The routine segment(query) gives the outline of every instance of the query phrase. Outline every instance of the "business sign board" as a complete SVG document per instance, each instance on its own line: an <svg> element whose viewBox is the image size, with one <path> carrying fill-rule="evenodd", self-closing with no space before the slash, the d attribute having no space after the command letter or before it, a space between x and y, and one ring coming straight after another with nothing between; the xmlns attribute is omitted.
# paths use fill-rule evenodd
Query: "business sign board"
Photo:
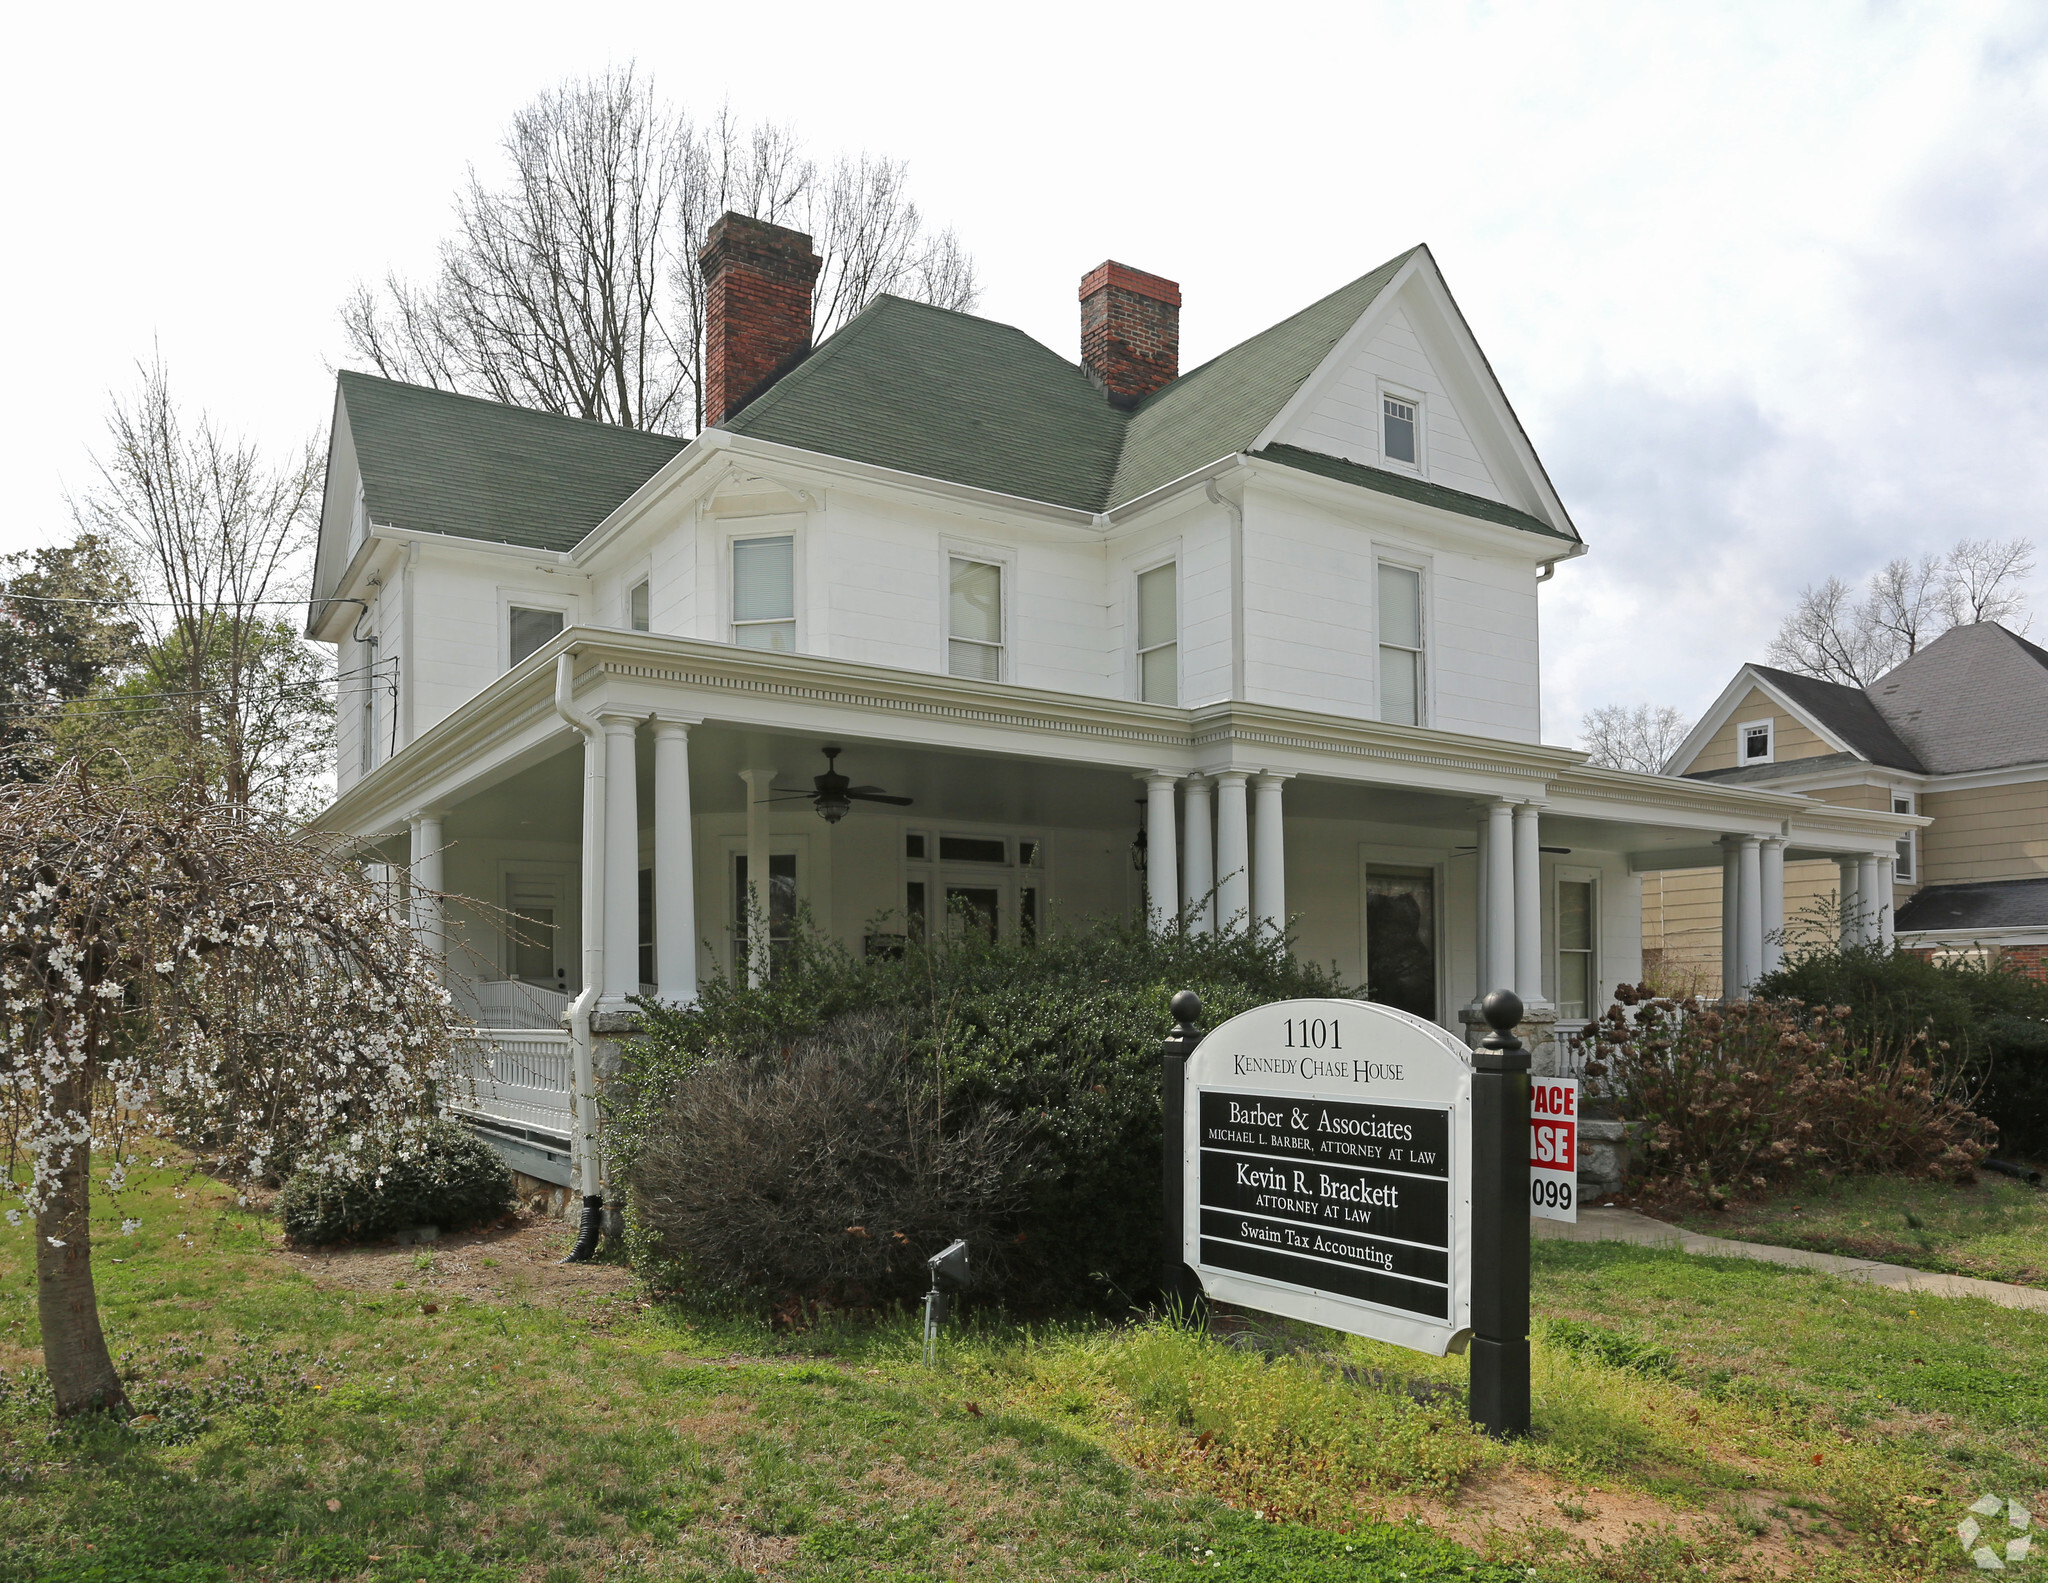
<svg viewBox="0 0 2048 1583"><path fill-rule="evenodd" d="M1469 1049L1446 1031L1394 1008L1349 999L1274 1003L1240 1015L1209 1033L1187 1061L1183 1153L1183 1256L1211 1297L1442 1355L1461 1345L1471 1323L1472 1064Z"/></svg>
<svg viewBox="0 0 2048 1583"><path fill-rule="evenodd" d="M1577 1139L1579 1086L1577 1079L1539 1077L1531 1079L1531 1214L1537 1217L1575 1223L1578 1218L1577 1193Z"/></svg>

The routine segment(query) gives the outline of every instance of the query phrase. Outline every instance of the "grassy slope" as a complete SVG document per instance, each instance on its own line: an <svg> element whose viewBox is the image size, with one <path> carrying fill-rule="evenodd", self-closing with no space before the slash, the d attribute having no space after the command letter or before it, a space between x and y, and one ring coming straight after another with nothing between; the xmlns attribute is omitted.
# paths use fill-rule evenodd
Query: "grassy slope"
<svg viewBox="0 0 2048 1583"><path fill-rule="evenodd" d="M1493 1580L1740 1578L1756 1553L1740 1526L1805 1545L1794 1575L1870 1579L1928 1576L1936 1531L1984 1487L2033 1498L2048 1481L2048 1317L1904 1298L1790 1272L1618 1247L1539 1245L1536 1440L1507 1450L1471 1435L1456 1400L1413 1401L1401 1385L1459 1381L1464 1366L1321 1334L1305 1339L1326 1354L1276 1360L1158 1327L967 1330L935 1374L919 1367L908 1327L870 1327L776 1339L750 1323L584 1297L555 1308L446 1299L428 1316L417 1284L386 1294L324 1292L262 1254L266 1226L203 1185L182 1201L158 1178L123 1205L145 1228L108 1244L103 1298L120 1346L147 1355L137 1401L157 1416L138 1430L52 1437L25 1363L36 1338L26 1239L0 1241L0 1324L13 1388L0 1404L0 1579L380 1578L997 1578ZM1541 1496L1540 1524L1492 1542L1486 1563L1415 1525L1370 1521L1415 1507L1455 1522L1465 1492L1511 1484ZM1581 1520L1625 1493L1693 1524L1688 1538L1642 1533L1608 1548L1578 1545Z"/></svg>
<svg viewBox="0 0 2048 1583"><path fill-rule="evenodd" d="M1711 1234L1890 1262L1911 1267L2037 1286L2048 1286L2048 1191L1987 1174L1977 1184L1961 1185L1883 1177L1851 1177L1809 1182L1795 1189L1721 1212L1704 1211L1682 1219L1687 1228Z"/></svg>

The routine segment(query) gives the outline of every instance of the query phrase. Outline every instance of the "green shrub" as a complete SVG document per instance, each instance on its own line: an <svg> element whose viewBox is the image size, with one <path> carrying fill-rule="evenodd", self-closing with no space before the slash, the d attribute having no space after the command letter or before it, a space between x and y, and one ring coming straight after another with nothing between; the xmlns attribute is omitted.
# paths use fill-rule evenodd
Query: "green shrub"
<svg viewBox="0 0 2048 1583"><path fill-rule="evenodd" d="M304 1246L369 1241L415 1226L432 1226L453 1232L497 1220L513 1207L511 1173L501 1155L471 1129L447 1120L418 1122L396 1137L367 1139L348 1158L326 1171L304 1166L288 1179L278 1203L287 1238Z"/></svg>
<svg viewBox="0 0 2048 1583"><path fill-rule="evenodd" d="M956 1236L968 1239L975 1273L984 1282L1004 1267L1003 1249L1029 1173L1030 1125L990 1104L968 1114L946 1114L938 1087L913 1053L900 1012L848 1012L817 1032L739 1056L702 1061L679 1077L635 1159L629 1189L654 1253L701 1290L737 1295L758 1292L858 1309L920 1297L928 1285L925 1259Z"/></svg>
<svg viewBox="0 0 2048 1583"><path fill-rule="evenodd" d="M1782 969L1758 981L1756 997L1843 1008L1850 1041L1868 1047L1903 1048L1919 1037L1933 1062L1962 1081L1974 1108L1998 1126L1997 1152L2022 1157L2048 1155L2048 987L2001 958L1935 960L1875 944L1845 948L1823 945L1795 951Z"/></svg>
<svg viewBox="0 0 2048 1583"><path fill-rule="evenodd" d="M899 1015L909 1058L937 1084L949 1117L968 1118L992 1110L1030 1124L1035 1166L1007 1228L1001 1296L1024 1307L1125 1306L1152 1294L1160 1263L1159 1047L1172 1025L1167 1002L1179 988L1200 993L1208 1027L1251 1007L1281 999L1352 994L1325 970L1292 957L1277 944L1232 936L1155 936L1138 923L1111 922L1081 929L1047 928L1035 942L992 942L975 935L909 946L898 958L859 958L801 927L771 981L755 990L721 977L708 981L694 1007L644 1004L644 1034L628 1045L621 1074L607 1089L608 1138L620 1178L631 1183L650 1140L671 1134L674 1095L687 1074L709 1060L751 1060L817 1032L847 1013L886 1010ZM645 1229L642 1213L629 1198L628 1213Z"/></svg>

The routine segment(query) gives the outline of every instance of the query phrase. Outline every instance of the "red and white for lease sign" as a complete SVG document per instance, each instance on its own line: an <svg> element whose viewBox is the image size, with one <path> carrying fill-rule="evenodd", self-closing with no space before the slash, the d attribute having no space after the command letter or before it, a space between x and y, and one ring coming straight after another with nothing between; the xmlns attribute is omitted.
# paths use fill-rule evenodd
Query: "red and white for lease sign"
<svg viewBox="0 0 2048 1583"><path fill-rule="evenodd" d="M1531 1077L1531 1215L1575 1223L1577 1219L1577 1183L1576 1138L1578 1119L1578 1079Z"/></svg>

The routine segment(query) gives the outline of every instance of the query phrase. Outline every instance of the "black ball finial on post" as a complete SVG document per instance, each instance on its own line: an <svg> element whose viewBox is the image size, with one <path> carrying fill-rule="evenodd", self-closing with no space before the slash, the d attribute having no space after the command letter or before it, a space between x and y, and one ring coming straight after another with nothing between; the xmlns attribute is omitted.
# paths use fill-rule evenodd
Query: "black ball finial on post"
<svg viewBox="0 0 2048 1583"><path fill-rule="evenodd" d="M1488 992L1479 1009L1492 1030L1473 1053L1473 1232L1472 1339L1470 1349L1470 1418L1488 1433L1501 1438L1526 1435L1530 1425L1530 1366L1528 1336L1530 1303L1529 1159L1530 1151L1530 1055L1513 1031L1524 1015L1524 1002L1510 989Z"/></svg>
<svg viewBox="0 0 2048 1583"><path fill-rule="evenodd" d="M1161 1150L1163 1205L1161 1291L1166 1305L1198 1316L1203 1293L1199 1279L1184 1261L1182 1240L1185 1209L1184 1138L1186 1103L1186 1063L1202 1042L1200 997L1189 989L1173 994L1168 1006L1177 1024L1161 1046L1162 1146Z"/></svg>

